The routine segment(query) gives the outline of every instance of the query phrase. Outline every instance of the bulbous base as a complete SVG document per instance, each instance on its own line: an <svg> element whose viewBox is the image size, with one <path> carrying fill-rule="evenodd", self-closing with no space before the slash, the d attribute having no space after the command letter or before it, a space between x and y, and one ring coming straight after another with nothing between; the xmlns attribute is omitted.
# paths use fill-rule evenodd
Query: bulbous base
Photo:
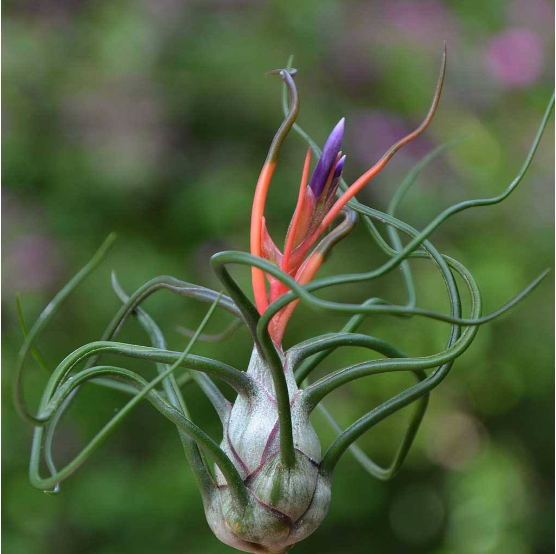
<svg viewBox="0 0 556 554"><path fill-rule="evenodd" d="M319 476L317 480L315 490L308 507L304 513L295 521L262 501L251 492L249 505L245 508L237 507L234 503L227 488L219 488L212 500L205 508L207 520L212 530L220 541L238 550L255 554L279 554L283 553L308 536L318 528L327 515L331 497L329 480ZM295 502L295 493L291 499Z"/></svg>
<svg viewBox="0 0 556 554"><path fill-rule="evenodd" d="M255 349L247 373L252 380L253 386L249 395L239 395L229 415L221 446L237 469L249 492L248 505L241 505L233 499L220 471L216 467L217 487L205 507L207 519L213 531L221 541L241 551L259 554L280 554L313 532L325 518L330 504L330 479L319 474L321 451L319 440L309 420L309 412L302 401L302 395L296 384L288 357L282 358L290 402L295 459L294 467L288 468L283 465L280 456L280 433L277 402L270 369Z"/></svg>

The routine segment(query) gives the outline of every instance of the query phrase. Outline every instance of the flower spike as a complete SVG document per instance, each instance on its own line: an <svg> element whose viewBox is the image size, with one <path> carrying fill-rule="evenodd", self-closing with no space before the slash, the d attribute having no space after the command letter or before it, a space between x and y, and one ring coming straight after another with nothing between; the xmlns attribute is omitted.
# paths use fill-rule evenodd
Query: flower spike
<svg viewBox="0 0 556 554"><path fill-rule="evenodd" d="M323 251L327 251L352 228L355 222L340 226L323 240L319 246L311 253L318 239L345 207L351 198L377 174L381 171L397 150L418 136L428 127L437 109L443 84L446 66L446 45L444 48L440 73L431 107L426 117L419 127L393 145L376 164L357 180L336 200L336 194L341 180L346 158L340 150L345 130L345 118L340 119L325 142L322 152L307 186L307 178L310 162L310 153L306 156L297 204L286 237L283 255L268 234L264 221L264 203L280 148L289 130L293 125L300 105L291 73L287 70L274 70L270 74L280 74L284 79L290 98L288 113L273 141L258 182L253 205L251 233L251 253L270 261L301 284L308 284L324 260ZM288 292L288 287L273 275L253 266L252 271L253 289L258 312L263 315L269 305ZM269 331L276 344L280 346L286 323L297 303L293 302L273 316ZM267 294L267 281L271 285Z"/></svg>
<svg viewBox="0 0 556 554"><path fill-rule="evenodd" d="M309 187L314 194L315 198L319 198L323 191L329 175L336 161L341 145L344 133L345 122L345 118L342 118L330 134L325 144L320 158L309 183Z"/></svg>

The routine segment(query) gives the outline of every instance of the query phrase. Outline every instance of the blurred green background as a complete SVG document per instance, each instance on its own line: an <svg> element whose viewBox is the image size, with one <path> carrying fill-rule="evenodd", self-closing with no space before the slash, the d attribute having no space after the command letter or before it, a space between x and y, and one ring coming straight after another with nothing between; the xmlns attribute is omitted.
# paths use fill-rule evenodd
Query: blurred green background
<svg viewBox="0 0 556 554"><path fill-rule="evenodd" d="M2 461L3 546L12 554L223 553L232 551L212 536L174 428L149 405L142 405L73 477L62 484L60 496L51 498L31 487L26 474L32 430L13 413L10 389L12 369L21 341L13 298L20 290L29 323L113 229L120 236L106 263L68 300L38 343L52 365L79 346L98 338L119 304L108 282L113 268L127 292L162 273L217 289L208 258L222 249L247 250L251 196L270 141L281 120L279 81L263 72L282 66L293 52L301 101L300 122L321 145L334 124L345 115L346 180L352 181L377 160L387 147L422 120L431 99L444 39L449 51L447 79L437 116L426 134L400 152L359 198L382 210L408 169L436 144L465 135L470 139L427 167L403 204L399 215L419 229L453 202L499 193L516 174L534 137L553 87L554 5L547 0L479 1L332 1L176 0L140 1L10 0L4 2L3 290ZM550 278L523 305L481 329L472 348L457 361L448 379L433 393L428 414L403 470L390 484L372 480L347 454L336 470L330 514L320 529L294 550L300 552L518 554L553 552L553 366L553 289ZM529 173L515 193L502 204L457 215L431 236L437 248L467 264L479 281L488 313L507 301L553 261L554 127L552 118ZM125 401L119 394L87 386L61 426L54 453L60 465L68 460ZM270 231L280 244L294 207L306 145L293 134L284 148L266 207ZM450 331L444 323L370 316L363 329L416 356L441 350ZM372 377L333 395L333 413L344 426L412 382L407 375ZM207 307L161 292L144 305L164 329L170 348L183 349L186 340L176 332L177 325L197 326ZM385 260L360 226L333 254L319 275L368 270ZM402 412L371 431L358 443L383 464L394 454L408 414ZM378 295L399 303L405 300L399 271L369 284L326 292L325 296L355 302ZM300 306L292 319L284 344L340 328L346 318L317 316ZM441 281L430 261L415 261L419 306L445 310L447 306ZM243 329L222 345L197 345L195 351L245 369L251 351L247 334ZM219 441L218 421L199 391L191 386L185 393L195 420ZM319 374L362 360L369 354L343 349L326 361ZM46 375L30 366L26 382L29 404L35 406ZM143 344L148 341L132 321L120 339ZM333 436L317 413L314 422L326 447ZM215 333L230 321L220 313L209 325ZM128 363L129 367L153 377L150 365ZM248 270L237 270L237 278L248 288Z"/></svg>

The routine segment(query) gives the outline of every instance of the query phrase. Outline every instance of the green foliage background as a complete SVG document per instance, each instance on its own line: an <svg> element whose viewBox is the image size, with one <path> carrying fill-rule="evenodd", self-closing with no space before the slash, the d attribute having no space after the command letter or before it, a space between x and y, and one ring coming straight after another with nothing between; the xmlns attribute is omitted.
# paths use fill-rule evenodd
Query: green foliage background
<svg viewBox="0 0 556 554"><path fill-rule="evenodd" d="M549 2L423 1L370 2L209 0L109 1L30 0L4 3L4 109L2 453L3 546L12 554L230 552L211 535L175 430L148 405L141 406L84 467L62 485L59 497L49 497L31 488L26 477L31 430L15 416L10 397L11 371L21 341L12 295L20 289L29 322L113 229L120 237L107 263L72 296L39 342L51 365L82 344L97 339L119 304L108 282L112 268L128 292L162 273L218 288L209 266L210 255L222 249L247 250L251 197L268 145L281 119L279 82L263 72L282 66L293 52L302 105L299 120L321 146L337 119L346 115L346 178L349 183L372 164L390 143L423 119L433 91L443 40L448 42L449 59L445 91L436 117L428 133L395 157L386 170L369 185L359 199L384 210L397 183L425 152L447 140L466 135L469 139L426 169L402 206L400 216L420 229L445 207L460 200L498 194L516 174L532 140L553 87L553 8ZM336 471L330 515L321 528L294 551L465 554L527 554L553 551L553 290L547 281L522 306L482 329L471 349L456 363L449 378L433 393L428 415L402 472L391 484L374 481L347 455ZM526 179L504 204L457 215L431 237L438 248L462 261L475 273L489 312L506 302L547 266L553 266L553 119ZM56 458L65 461L123 404L119 395L89 386L68 416L56 444ZM270 231L279 243L293 211L306 145L292 134L283 152L267 205ZM372 316L364 329L417 356L441 349L449 333L445 323ZM410 382L406 375L370 378L333 396L331 409L344 426ZM186 340L174 330L179 325L196 327L206 308L162 292L145 305L166 332L170 348L182 349ZM384 258L360 228L338 247L320 273L369 270ZM396 448L407 414L402 413L378 426L359 443L384 464ZM399 271L370 284L327 292L327 296L355 301L378 295L403 303L404 295ZM342 327L344 318L320 316L299 307L288 329L285 344ZM419 306L446 309L440 278L429 261L415 261ZM248 335L242 330L221 346L199 345L195 350L244 369L250 355ZM207 402L193 386L185 393L195 420L219 440L218 423ZM324 372L364 359L365 353L341 350L326 362ZM33 366L26 381L30 402L36 402L46 376ZM145 344L145 338L132 322L121 339ZM325 446L333 437L318 414L314 419ZM222 314L210 324L215 332L229 322ZM153 367L129 364L150 377ZM248 287L248 271L237 271L238 278ZM500 36L510 41L495 54Z"/></svg>

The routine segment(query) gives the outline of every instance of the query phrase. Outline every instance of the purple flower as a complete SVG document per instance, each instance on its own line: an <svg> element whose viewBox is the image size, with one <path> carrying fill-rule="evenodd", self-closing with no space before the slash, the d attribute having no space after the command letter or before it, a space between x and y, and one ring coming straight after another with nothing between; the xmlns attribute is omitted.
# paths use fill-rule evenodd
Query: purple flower
<svg viewBox="0 0 556 554"><path fill-rule="evenodd" d="M333 130L327 140L323 149L322 154L312 175L309 183L309 187L318 200L323 191L331 171L339 153L343 137L345 120L343 117Z"/></svg>
<svg viewBox="0 0 556 554"><path fill-rule="evenodd" d="M529 86L539 78L543 69L544 62L541 43L538 34L526 29L515 28L504 31L493 38L487 47L486 58L487 63L497 81L506 86L519 88Z"/></svg>

